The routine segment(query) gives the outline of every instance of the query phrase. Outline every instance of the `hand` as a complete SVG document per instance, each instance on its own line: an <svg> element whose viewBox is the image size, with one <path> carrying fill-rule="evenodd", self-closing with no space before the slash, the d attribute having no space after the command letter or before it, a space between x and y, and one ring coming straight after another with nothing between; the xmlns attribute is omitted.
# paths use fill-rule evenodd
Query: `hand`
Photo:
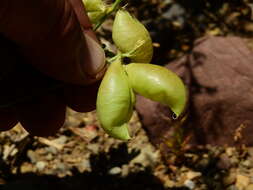
<svg viewBox="0 0 253 190"><path fill-rule="evenodd" d="M81 0L28 0L24 1L16 0L2 0L0 8L0 84L1 91L0 98L0 130L8 130L20 122L25 129L33 135L44 136L50 135L56 132L64 123L65 117L66 105L77 111L87 112L95 108L96 95L100 80L105 70L105 59L103 50L100 47L92 30ZM3 102L8 104L14 100L14 104L10 106L1 106ZM55 88L58 84L58 89L50 90L49 87ZM20 101L24 96L26 101Z"/></svg>

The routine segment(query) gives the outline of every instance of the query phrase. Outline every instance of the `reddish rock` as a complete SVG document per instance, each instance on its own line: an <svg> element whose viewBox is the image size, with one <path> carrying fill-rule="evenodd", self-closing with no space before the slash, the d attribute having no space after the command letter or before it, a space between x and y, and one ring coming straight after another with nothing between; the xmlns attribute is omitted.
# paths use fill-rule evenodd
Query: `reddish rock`
<svg viewBox="0 0 253 190"><path fill-rule="evenodd" d="M237 37L207 37L197 41L192 53L174 62L168 64L167 67L180 75L188 86L190 94L189 98L188 121L182 126L185 132L185 137L191 137L190 144L199 145L211 144L214 145L236 145L240 144L253 145L253 52L247 46L244 40ZM151 140L154 144L160 144L164 139L168 139L174 133L175 127L180 122L171 120L171 114L167 107L141 97L137 97L137 101L136 108L141 118L142 122L148 133Z"/></svg>

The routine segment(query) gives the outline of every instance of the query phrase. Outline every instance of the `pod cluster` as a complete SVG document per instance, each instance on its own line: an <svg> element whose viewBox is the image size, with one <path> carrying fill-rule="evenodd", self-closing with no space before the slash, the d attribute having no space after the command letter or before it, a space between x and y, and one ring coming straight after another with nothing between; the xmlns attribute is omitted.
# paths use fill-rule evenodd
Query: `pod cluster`
<svg viewBox="0 0 253 190"><path fill-rule="evenodd" d="M85 9L91 22L94 24L95 24L106 14L107 6L104 2L105 1L99 0L83 0L83 4L85 5Z"/></svg>
<svg viewBox="0 0 253 190"><path fill-rule="evenodd" d="M184 110L186 105L187 97L186 89L181 79L176 74L164 67L152 64L149 64L152 58L153 52L152 41L148 32L144 26L138 20L133 17L125 10L119 10L115 17L112 34L113 40L119 51L118 55L116 55L116 59L110 64L99 88L97 100L97 110L98 118L104 130L113 137L123 140L128 140L131 136L128 130L128 126L127 124L132 115L135 102L135 95L136 93L150 99L161 103L168 106L178 117ZM125 65L122 62L122 57L126 57L130 58L132 63Z"/></svg>

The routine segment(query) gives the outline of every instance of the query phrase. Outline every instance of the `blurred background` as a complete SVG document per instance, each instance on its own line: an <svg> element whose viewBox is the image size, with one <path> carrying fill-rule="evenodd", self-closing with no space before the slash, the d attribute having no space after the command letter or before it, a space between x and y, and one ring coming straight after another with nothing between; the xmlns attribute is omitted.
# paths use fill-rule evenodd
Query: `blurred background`
<svg viewBox="0 0 253 190"><path fill-rule="evenodd" d="M102 189L109 190L124 189L143 190L184 190L188 189L203 190L253 190L253 147L245 146L240 144L236 147L232 146L199 145L194 148L187 146L188 141L181 136L181 129L177 127L169 141L166 136L153 137L150 133L150 129L143 124L143 115L136 112L130 122L133 139L128 142L123 142L109 137L99 126L96 116L96 112L84 113L77 113L68 109L66 122L60 131L54 136L46 138L29 136L19 124L10 131L0 133L0 188L5 190L22 189L53 189L60 188L64 190L81 189L98 190ZM191 54L196 45L196 40L208 36L217 36L224 37L235 36L247 42L248 47L253 49L253 2L248 0L129 0L124 2L126 9L136 16L148 29L153 40L154 54L153 63L165 66L187 55ZM111 35L112 19L108 19L97 33L103 44L111 46ZM153 138L160 138L163 145L157 143ZM169 149L164 151L164 146Z"/></svg>

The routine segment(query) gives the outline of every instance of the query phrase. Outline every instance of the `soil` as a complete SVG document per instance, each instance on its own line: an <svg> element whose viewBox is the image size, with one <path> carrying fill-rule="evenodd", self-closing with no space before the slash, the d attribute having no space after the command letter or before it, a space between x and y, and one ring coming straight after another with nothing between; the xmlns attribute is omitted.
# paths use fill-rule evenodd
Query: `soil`
<svg viewBox="0 0 253 190"><path fill-rule="evenodd" d="M151 144L136 112L132 118L130 124L133 136L129 142L123 142L109 137L100 127L95 112L85 113L78 113L68 109L66 122L59 132L53 136L46 138L31 136L19 125L9 131L0 133L0 189L6 190L23 189L55 189L59 188L63 190L84 189L96 190L101 189L112 190L116 189L161 190L185 190L189 189L200 190L253 190L253 147L228 147L200 146L193 149L183 149L177 150L166 156L162 155L159 149ZM180 0L175 2L168 0L130 0L127 8L132 12L146 25L150 32L154 42L155 51L154 62L161 65L165 65L170 61L182 56L191 51L195 39L207 35L215 35L222 36L233 35L246 38L252 37L253 28L252 23L252 10L253 4L248 1L237 0L229 1L208 1L202 0L186 1ZM112 21L108 20L99 32L102 42L111 46L109 39L110 30Z"/></svg>
<svg viewBox="0 0 253 190"><path fill-rule="evenodd" d="M143 189L147 190L150 189L160 190L167 189L194 189L198 190L215 189L243 189L252 187L253 181L253 148L249 147L243 147L238 148L228 147L213 147L209 146L196 148L192 150L183 151L179 154L175 153L166 158L161 155L159 150L152 145L138 120L137 114L134 115L130 123L131 129L134 134L133 138L128 142L123 142L110 137L100 128L96 118L95 112L87 113L78 113L68 110L68 118L64 127L54 136L48 138L36 137L31 137L18 125L10 131L1 133L0 138L1 144L0 181L2 189L11 190L18 188L33 189L52 189L59 188L68 190L77 189Z"/></svg>

